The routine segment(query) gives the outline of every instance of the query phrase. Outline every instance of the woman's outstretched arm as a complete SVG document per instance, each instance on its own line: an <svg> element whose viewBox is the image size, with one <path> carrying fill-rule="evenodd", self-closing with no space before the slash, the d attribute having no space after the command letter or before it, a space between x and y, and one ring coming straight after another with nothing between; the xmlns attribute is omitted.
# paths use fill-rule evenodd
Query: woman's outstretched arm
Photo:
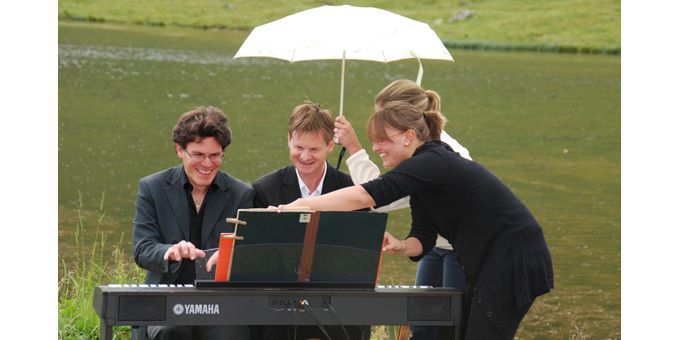
<svg viewBox="0 0 680 340"><path fill-rule="evenodd" d="M306 207L316 211L351 211L375 206L375 201L366 191L361 185L355 185L353 186L344 188L319 196L307 198L301 198L291 203L284 205L279 205L279 209L295 207Z"/></svg>

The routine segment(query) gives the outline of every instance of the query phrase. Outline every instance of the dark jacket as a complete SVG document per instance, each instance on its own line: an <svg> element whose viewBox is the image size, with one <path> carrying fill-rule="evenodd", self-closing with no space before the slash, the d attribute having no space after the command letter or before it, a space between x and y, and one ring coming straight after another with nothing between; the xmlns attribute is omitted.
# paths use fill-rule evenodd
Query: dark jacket
<svg viewBox="0 0 680 340"><path fill-rule="evenodd" d="M185 181L183 166L179 166L155 173L140 180L136 203L136 214L134 219L133 242L132 251L136 264L148 271L145 283L160 283L173 284L177 278L181 262L164 261L163 257L168 248L183 240L189 240L189 204L186 193L182 185ZM254 191L249 185L220 170L212 183L217 187L206 198L206 202L201 229L201 242L197 247L201 249L217 248L220 233L233 231L233 226L225 222L226 217L235 217L238 209L252 207L252 203Z"/></svg>
<svg viewBox="0 0 680 340"><path fill-rule="evenodd" d="M277 206L281 204L285 204L290 203L301 197L300 188L294 166L290 165L289 166L273 171L259 178L252 184L255 191L254 206L259 207ZM327 164L326 175L323 182L322 194L328 193L342 188L354 185L350 176L338 170Z"/></svg>

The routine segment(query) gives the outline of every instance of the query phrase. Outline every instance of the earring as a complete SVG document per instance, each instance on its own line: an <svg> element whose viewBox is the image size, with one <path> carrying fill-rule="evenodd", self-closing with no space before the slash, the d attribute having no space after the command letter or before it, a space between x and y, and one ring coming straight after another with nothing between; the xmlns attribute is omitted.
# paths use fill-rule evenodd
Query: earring
<svg viewBox="0 0 680 340"><path fill-rule="evenodd" d="M406 148L409 144L409 142L407 141L406 142L405 140L404 145Z"/></svg>

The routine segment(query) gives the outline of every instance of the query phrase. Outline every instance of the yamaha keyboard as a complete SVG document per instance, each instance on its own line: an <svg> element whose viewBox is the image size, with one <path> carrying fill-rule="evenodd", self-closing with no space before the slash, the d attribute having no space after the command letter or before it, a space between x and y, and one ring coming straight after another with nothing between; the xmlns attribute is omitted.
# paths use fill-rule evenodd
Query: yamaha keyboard
<svg viewBox="0 0 680 340"><path fill-rule="evenodd" d="M380 286L370 290L259 288L197 288L192 285L113 284L95 287L93 306L100 318L100 339L112 339L112 326L129 325L342 325L423 325L454 327L455 338L458 338L458 327L461 321L462 292L455 289L406 286Z"/></svg>

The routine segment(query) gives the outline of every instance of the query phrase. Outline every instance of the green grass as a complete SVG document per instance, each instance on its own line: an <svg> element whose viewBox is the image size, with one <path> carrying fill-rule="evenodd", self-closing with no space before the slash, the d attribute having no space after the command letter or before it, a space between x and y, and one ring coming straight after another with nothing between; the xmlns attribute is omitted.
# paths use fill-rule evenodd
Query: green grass
<svg viewBox="0 0 680 340"><path fill-rule="evenodd" d="M230 1L204 0L187 1L183 0L60 0L58 7L59 18L63 20L77 20L100 21L164 26L169 25L202 28L250 30L254 27L299 11L327 4L334 5L347 4L382 8L430 24L447 46L454 48L517 50L619 54L621 43L621 5L619 0L590 1L586 0L433 0L416 2L407 0L387 1L355 1L271 0L267 1L235 0ZM449 18L462 10L472 10L475 14L467 20L449 23Z"/></svg>
<svg viewBox="0 0 680 340"><path fill-rule="evenodd" d="M81 199L76 209L78 218L76 227L75 238L74 260L67 263L61 258L60 269L63 273L58 282L59 297L58 310L59 339L96 339L99 334L99 319L92 306L94 288L99 285L114 283L142 282L144 272L133 263L130 256L122 251L124 235L112 246L106 235L101 229L103 221L107 218L103 208L104 194L101 195L100 208L96 211L84 211ZM117 327L114 331L114 338L129 338L130 327ZM93 236L92 241L86 241L86 234Z"/></svg>

